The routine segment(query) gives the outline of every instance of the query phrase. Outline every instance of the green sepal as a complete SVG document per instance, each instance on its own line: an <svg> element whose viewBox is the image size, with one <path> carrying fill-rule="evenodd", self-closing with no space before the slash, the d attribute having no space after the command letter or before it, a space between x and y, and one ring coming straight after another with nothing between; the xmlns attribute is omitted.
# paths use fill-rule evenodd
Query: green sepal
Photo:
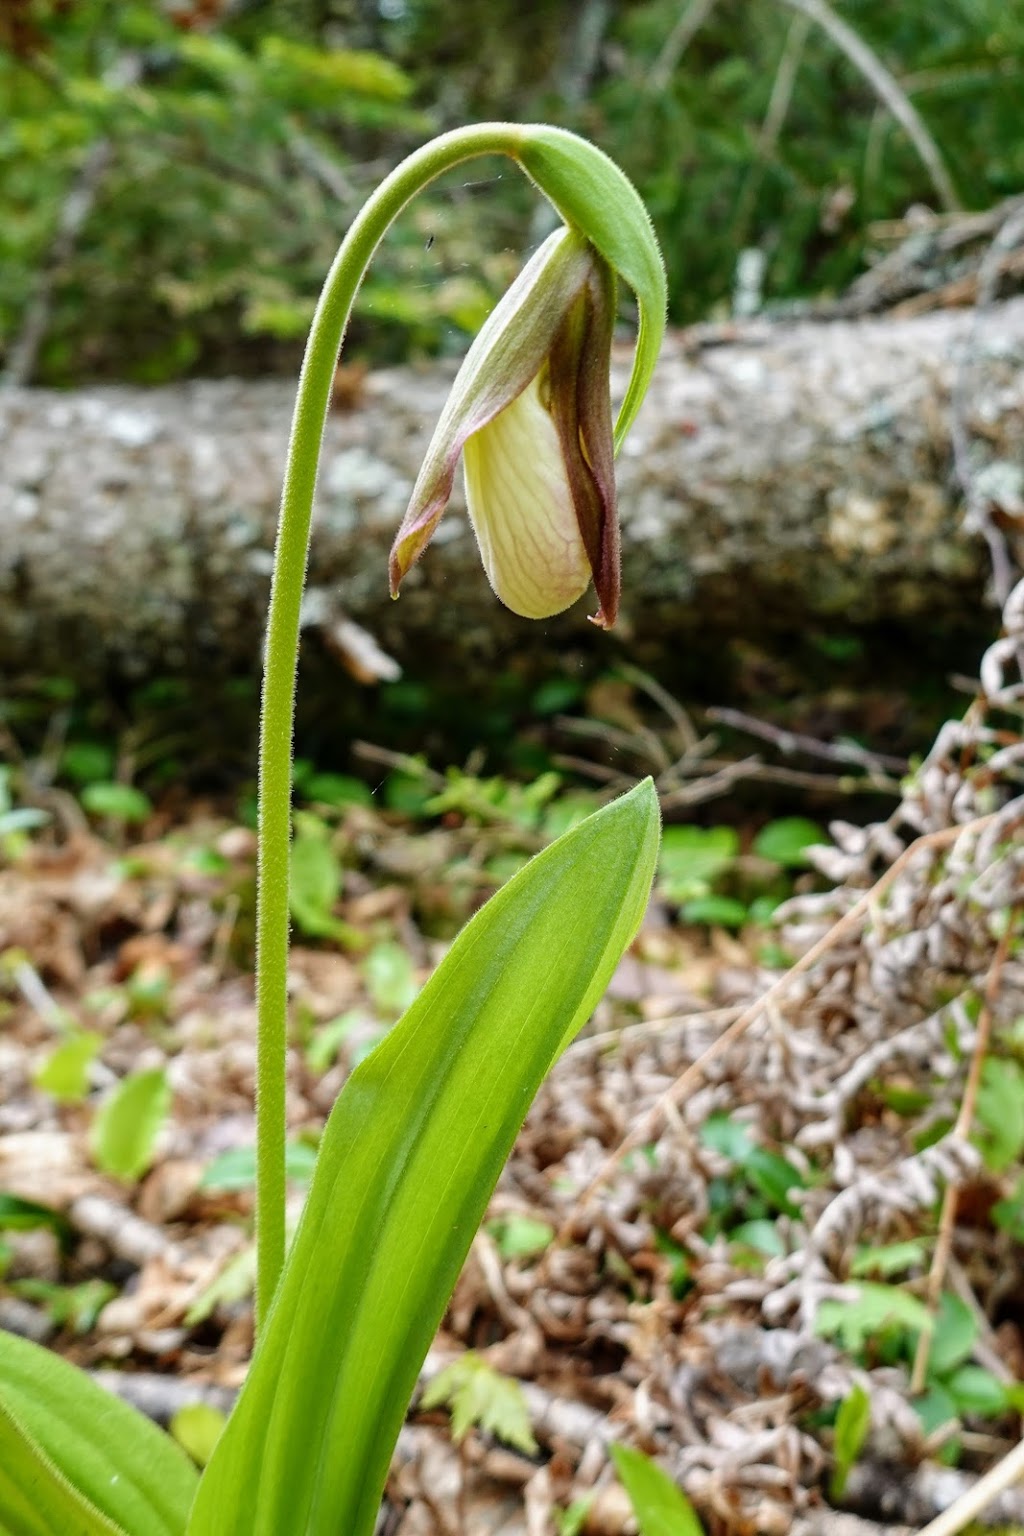
<svg viewBox="0 0 1024 1536"><path fill-rule="evenodd" d="M193 1536L368 1536L373 1531L390 1459L417 1376L489 1197L535 1092L556 1056L590 1015L643 915L656 862L659 831L657 797L648 781L570 831L515 876L469 923L405 1017L351 1076L327 1124L306 1208L243 1391L203 1478L187 1531Z"/></svg>
<svg viewBox="0 0 1024 1536"><path fill-rule="evenodd" d="M47 1349L8 1333L0 1331L0 1532L9 1536L182 1536L198 1480L194 1467L179 1447L147 1418L94 1383L87 1375Z"/></svg>
<svg viewBox="0 0 1024 1536"><path fill-rule="evenodd" d="M617 453L639 409L650 382L664 336L667 306L667 280L663 260L648 212L634 186L619 167L599 148L563 129L547 125L526 125L520 130L521 138L514 152L523 169L548 198L568 224L580 230L635 293L639 311L639 327L630 380L615 424L615 447Z"/></svg>

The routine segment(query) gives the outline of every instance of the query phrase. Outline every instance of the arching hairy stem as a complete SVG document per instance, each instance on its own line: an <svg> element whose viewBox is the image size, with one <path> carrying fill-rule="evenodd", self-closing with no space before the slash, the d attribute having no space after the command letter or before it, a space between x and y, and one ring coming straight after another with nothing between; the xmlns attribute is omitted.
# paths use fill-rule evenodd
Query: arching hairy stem
<svg viewBox="0 0 1024 1536"><path fill-rule="evenodd" d="M484 125L454 132L414 153L375 191L352 224L326 279L311 327L299 381L289 443L277 535L265 647L259 759L259 859L257 880L256 967L258 1032L256 1212L257 1254L256 1313L258 1327L266 1320L283 1264L285 1249L285 1076L293 721L301 610L320 450L336 363L358 289L378 244L401 209L427 183L462 160L483 154L508 152L517 129L503 125Z"/></svg>
<svg viewBox="0 0 1024 1536"><path fill-rule="evenodd" d="M328 274L312 324L299 381L284 478L266 637L259 763L259 852L257 882L257 1014L258 1018L256 1204L257 1257L256 1326L265 1323L279 1281L285 1254L285 1082L293 718L300 618L320 448L336 364L355 296L374 252L394 218L418 191L460 162L486 154L508 154L551 201L568 224L577 227L638 296L640 328L633 370L617 426L617 445L641 402L656 359L665 324L665 276L649 218L634 188L602 151L562 130L545 126L490 123L454 130L413 153L374 192L353 223Z"/></svg>

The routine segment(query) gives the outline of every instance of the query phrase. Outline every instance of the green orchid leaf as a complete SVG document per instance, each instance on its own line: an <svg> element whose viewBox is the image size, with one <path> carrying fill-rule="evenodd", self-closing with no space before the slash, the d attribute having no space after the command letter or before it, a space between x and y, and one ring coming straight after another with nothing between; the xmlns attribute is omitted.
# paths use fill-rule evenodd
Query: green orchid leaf
<svg viewBox="0 0 1024 1536"><path fill-rule="evenodd" d="M111 1523L63 1477L19 1426L0 1401L0 1530L7 1536L50 1536L59 1531L70 1536L124 1536L123 1528Z"/></svg>
<svg viewBox="0 0 1024 1536"><path fill-rule="evenodd" d="M194 1467L172 1440L141 1414L94 1383L85 1374L45 1348L0 1331L0 1530L7 1536L177 1536L182 1536L198 1480Z"/></svg>
<svg viewBox="0 0 1024 1536"><path fill-rule="evenodd" d="M567 833L520 872L472 919L408 1012L349 1079L326 1127L311 1190L283 1277L238 1403L203 1477L188 1528L189 1536L368 1536L373 1531L390 1458L417 1376L489 1197L534 1094L558 1053L588 1018L642 918L655 868L658 839L657 800L649 780Z"/></svg>
<svg viewBox="0 0 1024 1536"><path fill-rule="evenodd" d="M597 147L563 129L547 125L524 126L517 157L524 170L550 200L568 224L582 231L614 270L632 288L639 306L639 328L632 371L615 428L616 452L621 445L647 391L665 332L667 304L667 281L664 265L648 212L635 188L620 168Z"/></svg>

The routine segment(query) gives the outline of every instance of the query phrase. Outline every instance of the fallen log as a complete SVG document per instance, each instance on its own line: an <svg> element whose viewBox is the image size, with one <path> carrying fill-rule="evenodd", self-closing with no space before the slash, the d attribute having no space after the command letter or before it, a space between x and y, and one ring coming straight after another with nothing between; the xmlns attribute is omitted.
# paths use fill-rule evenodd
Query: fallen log
<svg viewBox="0 0 1024 1536"><path fill-rule="evenodd" d="M1024 298L979 313L939 312L903 319L755 324L674 336L619 464L625 595L618 642L647 664L712 654L726 636L769 641L811 630L882 624L917 633L990 621L981 604L989 565L983 540L964 531L951 446L951 396L958 369L973 468L990 479L995 511L1014 537L1024 526ZM95 388L65 394L13 388L0 393L0 529L0 666L8 677L60 675L90 687L123 677L252 673L257 669L278 494L294 384L228 380L158 388ZM593 596L559 619L532 626L500 609L482 578L460 493L396 605L387 595L386 555L453 370L436 364L370 373L355 400L328 418L306 612L309 627L364 680L406 672L424 678L455 665L469 675L532 645L555 651L594 643L586 622ZM615 369L620 389L629 353L624 349Z"/></svg>

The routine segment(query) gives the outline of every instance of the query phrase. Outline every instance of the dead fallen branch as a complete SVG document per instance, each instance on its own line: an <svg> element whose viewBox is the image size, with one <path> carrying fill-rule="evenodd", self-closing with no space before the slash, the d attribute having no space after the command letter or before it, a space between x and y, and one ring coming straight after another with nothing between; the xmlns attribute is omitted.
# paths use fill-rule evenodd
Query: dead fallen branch
<svg viewBox="0 0 1024 1536"><path fill-rule="evenodd" d="M1024 453L1024 298L972 315L946 312L905 320L749 322L712 342L697 332L671 340L619 469L627 600L620 633L633 655L669 678L682 641L719 653L723 636L762 639L833 622L975 627L987 572L985 542L964 530L950 443L951 396L964 346L972 335L970 430L979 467L1011 483ZM254 672L258 661L280 476L293 393L291 383L226 381L151 390L116 388L62 394L11 389L0 393L0 434L6 479L0 494L0 664L7 676L50 674L93 685L120 676ZM330 418L325 445L305 619L310 642L364 681L395 675L396 666L444 675L457 654L460 676L528 643L555 648L587 637L586 605L530 634L492 602L464 513L454 504L430 554L411 575L398 606L387 597L386 557L432 423L443 405L451 374L438 367L372 374L356 408Z"/></svg>

